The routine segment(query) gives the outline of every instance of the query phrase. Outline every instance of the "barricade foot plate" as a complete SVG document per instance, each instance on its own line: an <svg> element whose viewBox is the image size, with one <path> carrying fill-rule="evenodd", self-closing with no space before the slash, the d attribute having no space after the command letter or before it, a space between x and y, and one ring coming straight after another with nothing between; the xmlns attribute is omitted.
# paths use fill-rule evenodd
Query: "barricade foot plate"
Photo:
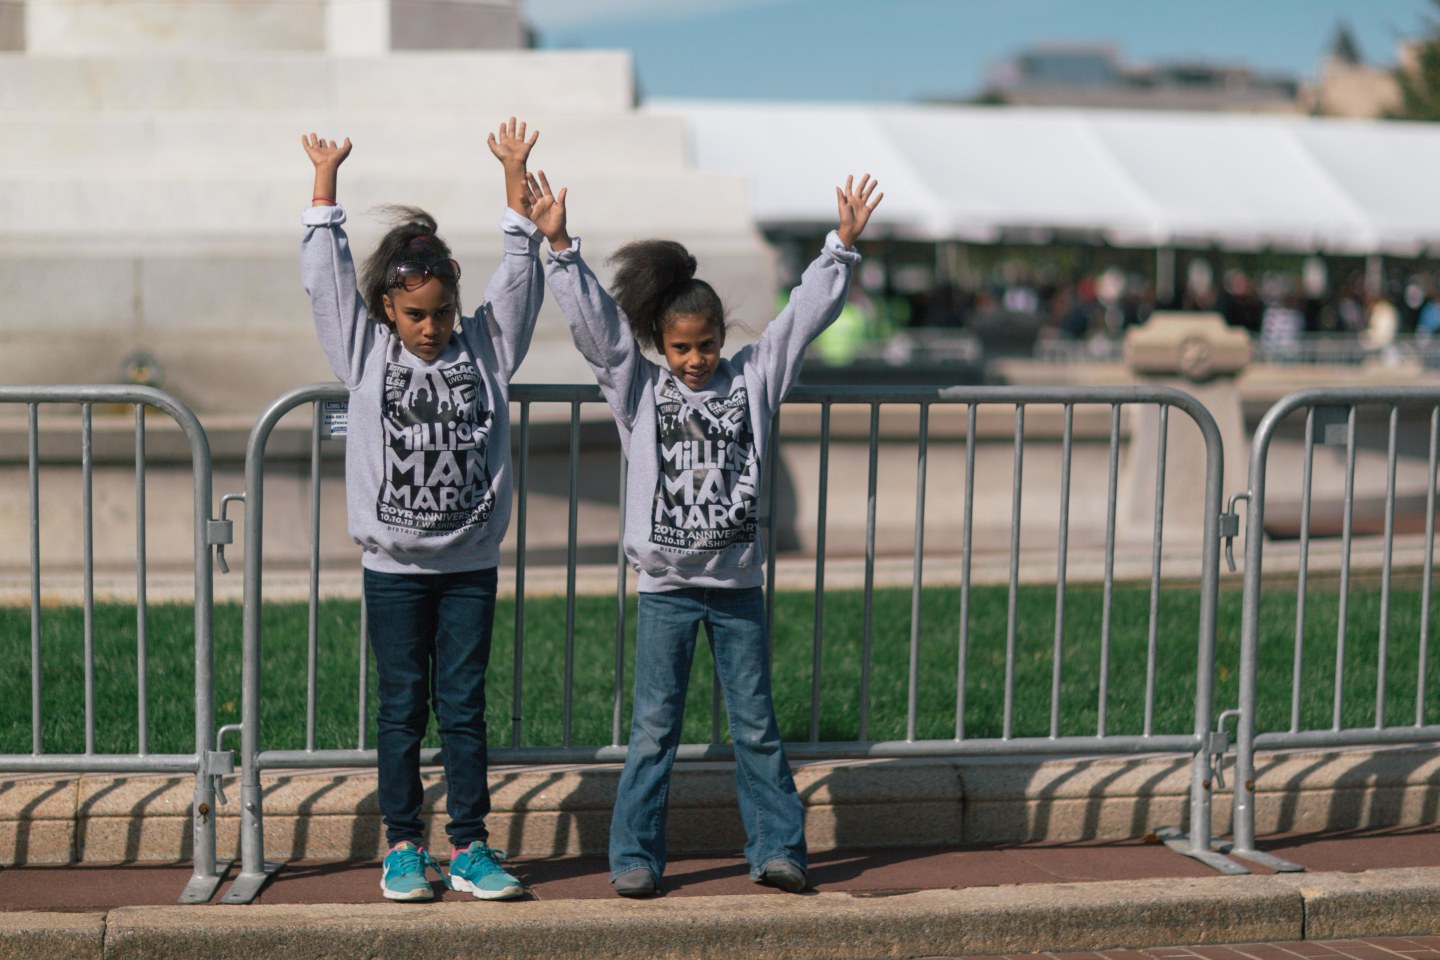
<svg viewBox="0 0 1440 960"><path fill-rule="evenodd" d="M1168 849L1201 862L1220 873L1230 875L1248 874L1251 870L1229 858L1223 851L1228 851L1231 846L1227 843L1214 843L1211 849L1193 850L1190 838L1174 827L1163 827L1156 830L1155 834Z"/></svg>
<svg viewBox="0 0 1440 960"><path fill-rule="evenodd" d="M247 904L253 901L270 877L280 870L283 864L277 862L265 861L261 873L243 873L232 883L220 902L227 904Z"/></svg>
<svg viewBox="0 0 1440 960"><path fill-rule="evenodd" d="M1301 865L1255 849L1231 849L1231 855L1274 870L1278 872L1304 872L1306 868Z"/></svg>
<svg viewBox="0 0 1440 960"><path fill-rule="evenodd" d="M190 878L177 901L180 904L201 904L209 902L218 886L233 864L233 861L226 861L223 865L217 863L210 874L196 873Z"/></svg>

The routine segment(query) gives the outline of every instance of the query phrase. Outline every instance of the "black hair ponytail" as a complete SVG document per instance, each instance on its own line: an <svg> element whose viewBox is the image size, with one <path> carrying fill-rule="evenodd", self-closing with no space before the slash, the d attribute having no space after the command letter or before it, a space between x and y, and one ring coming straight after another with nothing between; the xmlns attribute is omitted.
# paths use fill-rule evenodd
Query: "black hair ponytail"
<svg viewBox="0 0 1440 960"><path fill-rule="evenodd" d="M666 240L645 240L630 243L620 248L609 260L616 268L612 289L614 298L628 318L635 338L640 345L662 353L663 331L668 317L676 315L707 315L721 332L725 329L724 307L714 289L707 283L694 277L697 265L695 258L679 243Z"/></svg>

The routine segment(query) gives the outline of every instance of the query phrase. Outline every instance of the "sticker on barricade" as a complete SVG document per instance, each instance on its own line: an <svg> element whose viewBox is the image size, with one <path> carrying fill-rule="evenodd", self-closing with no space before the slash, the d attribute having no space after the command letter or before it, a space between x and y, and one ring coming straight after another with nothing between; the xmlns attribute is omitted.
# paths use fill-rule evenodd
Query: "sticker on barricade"
<svg viewBox="0 0 1440 960"><path fill-rule="evenodd" d="M332 439L343 438L347 435L348 419L348 400L322 400L321 404L320 427L320 435L322 439Z"/></svg>

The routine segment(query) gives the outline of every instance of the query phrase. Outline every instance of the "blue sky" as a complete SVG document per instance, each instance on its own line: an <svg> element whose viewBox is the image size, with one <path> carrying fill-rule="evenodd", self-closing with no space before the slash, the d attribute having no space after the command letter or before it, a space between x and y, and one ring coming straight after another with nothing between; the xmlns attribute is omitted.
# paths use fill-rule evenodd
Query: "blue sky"
<svg viewBox="0 0 1440 960"><path fill-rule="evenodd" d="M1313 78L1341 20L1349 22L1367 63L1392 64L1398 38L1420 34L1440 11L1430 0L520 0L544 48L623 48L633 52L641 92L645 97L887 101L935 95L966 96L979 92L990 67L1032 44L1054 41L1100 41L1114 44L1129 63L1198 58Z"/></svg>

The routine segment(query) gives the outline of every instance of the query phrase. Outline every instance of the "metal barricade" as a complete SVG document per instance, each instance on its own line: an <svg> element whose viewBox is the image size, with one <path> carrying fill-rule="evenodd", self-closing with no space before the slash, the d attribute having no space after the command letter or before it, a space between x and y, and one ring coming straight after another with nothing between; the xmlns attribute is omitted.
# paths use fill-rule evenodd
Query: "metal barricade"
<svg viewBox="0 0 1440 960"><path fill-rule="evenodd" d="M1172 830L1165 838L1172 847L1229 873L1245 869L1210 850L1211 755L1225 750L1213 732L1216 616L1223 457L1218 429L1208 411L1190 395L1169 388L797 387L785 405L787 424L802 407L819 407L813 643L809 738L786 746L796 759L845 757L1107 755L1165 751L1192 755L1188 836ZM516 572L512 690L513 723L509 743L493 746L492 757L501 762L615 762L623 760L627 566L617 555L611 743L585 746L572 741L571 709L576 668L575 617L582 406L604 403L597 387L517 384L511 390L513 436L516 441L514 543ZM310 717L314 716L315 605L317 597L321 404L344 402L347 393L338 383L299 387L276 400L256 424L247 447L242 740L242 872L225 896L226 902L248 902L278 865L264 861L261 771L280 768L373 765L376 754L365 743L367 665L361 617L359 732L354 749L316 749L311 721L305 750L266 749L260 723L261 581L266 443L279 420L297 407L312 404L311 474ZM563 716L561 742L528 746L521 742L525 621L531 408L540 403L568 408L568 453ZM820 736L821 659L826 635L823 614L832 412L837 408L869 410L867 511L864 552L864 649L859 688L859 734L851 741L823 741ZM902 408L915 412L915 511L906 728L904 739L870 739L870 659L876 542L877 470L881 412ZM971 636L969 607L975 498L977 421L983 410L987 419L1013 422L1008 591L1005 634L1003 718L999 736L967 736L966 684ZM1048 409L1058 425L1063 453L1058 499L1060 520L1054 538L1055 630L1043 654L1052 658L1048 731L1024 736L1017 722L1018 611L1027 410ZM931 413L943 409L959 427L942 441L956 457L965 492L960 522L960 615L954 636L956 690L953 737L918 737L921 595L925 569L926 488L932 445ZM1116 732L1108 718L1120 455L1126 412L1140 410L1153 414L1153 492L1143 493L1153 518L1148 539L1150 594L1143 719L1135 732ZM1094 414L1108 467L1095 733L1075 734L1061 729L1060 696L1067 637L1080 628L1066 622L1071 490L1070 466L1078 409ZM1199 601L1193 634L1177 639L1195 659L1193 722L1188 733L1155 731L1155 675L1169 657L1159 630L1162 542L1167 517L1188 516L1197 534ZM1166 444L1173 410L1198 429L1203 492L1167 510ZM776 577L777 449L785 438L778 412L764 479L760 526L768 534L767 601L773 618ZM681 744L680 759L729 759L732 751L722 742L718 685L712 687L710 742ZM623 458L618 457L620 527L624 524ZM433 763L437 750L427 749L421 762Z"/></svg>
<svg viewBox="0 0 1440 960"><path fill-rule="evenodd" d="M182 904L208 901L229 866L216 861L216 779L233 771L233 757L214 743L211 546L230 542L228 525L210 517L212 479L209 442L205 431L189 408L157 389L138 386L0 386L0 404L26 404L28 416L29 534L31 597L30 657L32 750L29 754L0 754L0 772L57 772L190 773L195 777L191 817L194 871L179 899ZM152 753L149 744L149 676L152 663L147 647L146 480L146 408L164 411L184 433L193 470L194 588L194 739L192 752L176 754ZM43 730L44 668L42 650L40 479L41 405L78 406L81 480L80 529L82 539L84 608L83 669L84 752L78 753L47 752ZM136 683L137 747L134 753L102 753L97 749L94 506L95 435L93 413L96 405L133 405L134 426L136 602ZM55 429L71 431L74 420Z"/></svg>
<svg viewBox="0 0 1440 960"><path fill-rule="evenodd" d="M1437 439L1440 435L1440 388L1312 388L1287 395L1265 414L1252 440L1248 491L1231 498L1247 500L1239 701L1235 714L1237 721L1232 854L1285 872L1303 868L1255 848L1255 801L1256 751L1266 749L1379 745L1440 740L1440 725L1426 722L1426 684L1435 518ZM1267 521L1267 481L1273 444L1288 418L1304 412L1298 531L1298 562L1288 730L1257 731L1262 580ZM1411 492L1424 506L1424 549L1415 672L1413 724L1388 723L1387 698L1391 666L1391 597L1396 539L1397 469L1401 456L1401 413L1413 411L1425 415L1426 461L1424 483ZM1343 448L1338 526L1340 538L1334 663L1328 678L1313 676L1317 664L1307 660L1307 639L1314 641L1306 619L1315 609L1307 602L1314 531L1316 446ZM1380 603L1372 660L1365 649L1346 649L1351 629L1351 552L1356 529L1357 465L1363 456L1367 461L1359 472L1363 481L1383 471L1383 507L1378 523L1384 532ZM1375 674L1373 725L1360 727L1346 721L1346 670L1373 661ZM1328 728L1307 725L1302 696L1329 679ZM1362 445L1359 428L1362 412L1374 409L1384 418L1384 440L1378 444ZM1325 524L1336 526L1334 503Z"/></svg>

